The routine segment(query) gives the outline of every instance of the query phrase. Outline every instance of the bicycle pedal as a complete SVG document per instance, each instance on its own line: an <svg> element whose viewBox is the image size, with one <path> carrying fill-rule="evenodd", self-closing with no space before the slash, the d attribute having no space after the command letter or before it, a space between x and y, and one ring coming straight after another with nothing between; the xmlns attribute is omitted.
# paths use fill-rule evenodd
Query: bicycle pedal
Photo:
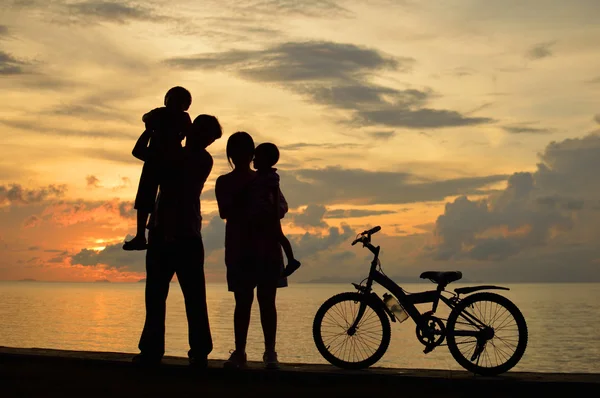
<svg viewBox="0 0 600 398"><path fill-rule="evenodd" d="M427 354L433 351L435 347L435 345L430 345L432 346L428 346L423 350L424 354Z"/></svg>

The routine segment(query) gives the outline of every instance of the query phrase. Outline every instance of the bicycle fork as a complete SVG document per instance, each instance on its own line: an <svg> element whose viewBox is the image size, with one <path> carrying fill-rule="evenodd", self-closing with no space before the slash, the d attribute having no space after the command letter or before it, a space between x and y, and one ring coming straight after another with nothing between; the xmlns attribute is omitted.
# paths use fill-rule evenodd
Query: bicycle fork
<svg viewBox="0 0 600 398"><path fill-rule="evenodd" d="M367 304L363 300L362 302L361 300L359 309L355 319L351 326L349 328L347 332L348 336L353 336L356 332L359 324L365 312Z"/></svg>

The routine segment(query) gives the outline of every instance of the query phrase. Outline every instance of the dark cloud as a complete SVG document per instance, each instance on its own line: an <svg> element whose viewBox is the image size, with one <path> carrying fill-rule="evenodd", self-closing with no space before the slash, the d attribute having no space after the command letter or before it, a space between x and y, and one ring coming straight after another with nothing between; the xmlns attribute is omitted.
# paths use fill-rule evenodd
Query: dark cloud
<svg viewBox="0 0 600 398"><path fill-rule="evenodd" d="M26 64L25 62L18 59L13 56L12 55L0 50L0 77L4 75L18 75L26 73L23 68Z"/></svg>
<svg viewBox="0 0 600 398"><path fill-rule="evenodd" d="M599 124L600 124L600 113L598 114L596 114L594 118L595 122Z"/></svg>
<svg viewBox="0 0 600 398"><path fill-rule="evenodd" d="M502 129L507 132L513 134L550 134L554 132L553 129L534 127L530 127L526 125L512 125L510 126L503 126Z"/></svg>
<svg viewBox="0 0 600 398"><path fill-rule="evenodd" d="M386 141L394 137L397 134L393 131L377 131L373 132L370 132L367 134L377 140L381 140Z"/></svg>
<svg viewBox="0 0 600 398"><path fill-rule="evenodd" d="M9 30L8 26L4 25L0 25L0 39L9 35Z"/></svg>
<svg viewBox="0 0 600 398"><path fill-rule="evenodd" d="M296 207L309 204L329 205L334 204L397 204L427 201L439 201L449 196L465 194L484 194L480 189L486 185L506 180L507 176L503 175L496 175L477 177L468 177L446 180L419 182L415 182L418 176L404 172L369 171L362 169L346 169L339 167L328 167L320 169L281 170L282 188L291 207Z"/></svg>
<svg viewBox="0 0 600 398"><path fill-rule="evenodd" d="M528 50L526 54L527 58L534 60L541 59L549 57L553 55L552 48L556 43L556 41L552 41L550 42L546 42L537 44L532 47Z"/></svg>
<svg viewBox="0 0 600 398"><path fill-rule="evenodd" d="M103 250L98 251L87 249L83 249L71 257L71 264L76 265L90 266L105 265L111 268L115 268L122 271L145 272L145 252L125 251L122 248L123 243L118 243L106 246Z"/></svg>
<svg viewBox="0 0 600 398"><path fill-rule="evenodd" d="M38 203L62 197L67 190L66 185L49 185L44 187L33 189L24 188L19 184L11 184L9 185L0 185L0 204L7 205L15 204L24 205Z"/></svg>
<svg viewBox="0 0 600 398"><path fill-rule="evenodd" d="M431 97L431 90L399 89L378 85L370 82L370 76L383 71L405 72L410 70L416 61L409 57L392 57L373 49L354 45L320 41L290 42L276 45L263 50L232 50L223 52L200 54L195 56L171 58L166 61L169 65L186 69L225 70L232 72L245 79L253 81L272 83L300 94L316 103L348 111L353 114L352 122L364 125L379 125L410 128L434 128L464 126L491 123L493 119L482 117L468 117L455 111L433 109L424 107Z"/></svg>
<svg viewBox="0 0 600 398"><path fill-rule="evenodd" d="M293 0L234 0L235 8L241 12L247 12L271 15L286 15L308 17L327 18L349 16L351 12L339 4L339 2L328 0L305 0L301 1Z"/></svg>
<svg viewBox="0 0 600 398"><path fill-rule="evenodd" d="M100 181L96 176L92 175L88 175L86 178L86 183L88 188L96 188L100 187Z"/></svg>
<svg viewBox="0 0 600 398"><path fill-rule="evenodd" d="M435 252L437 259L465 258L500 261L531 249L549 245L557 235L579 228L594 228L597 223L594 207L600 198L600 188L597 183L597 171L600 166L600 135L591 135L578 139L569 139L559 142L551 142L539 156L541 161L534 173L525 172L515 173L509 178L507 188L501 192L493 194L486 200L473 201L463 196L446 205L444 214L437 218L435 234L441 240Z"/></svg>
<svg viewBox="0 0 600 398"><path fill-rule="evenodd" d="M414 110L410 109L398 109L390 105L387 109L382 109L370 111L359 111L355 120L364 125L378 124L396 127L402 127L418 129L421 128L431 128L454 127L492 123L494 119L482 117L466 117L456 111L429 109L427 108Z"/></svg>
<svg viewBox="0 0 600 398"><path fill-rule="evenodd" d="M333 210L328 210L325 215L325 219L348 218L356 218L374 216L390 214L394 214L398 211L384 210L375 210L353 209L335 209Z"/></svg>
<svg viewBox="0 0 600 398"><path fill-rule="evenodd" d="M311 204L299 213L293 215L292 220L295 225L301 227L309 227L324 228L328 226L323 220L323 218L327 210L325 206L313 204Z"/></svg>
<svg viewBox="0 0 600 398"><path fill-rule="evenodd" d="M290 239L295 255L297 258L301 259L313 256L319 253L331 250L355 235L355 231L346 224L342 224L341 229L336 227L330 227L326 234L322 233L306 233L302 235L288 235L288 239Z"/></svg>
<svg viewBox="0 0 600 398"><path fill-rule="evenodd" d="M66 11L72 21L76 21L82 23L88 23L92 21L106 22L124 24L134 21L155 21L164 17L156 14L152 9L133 3L110 1L89 0L66 5Z"/></svg>

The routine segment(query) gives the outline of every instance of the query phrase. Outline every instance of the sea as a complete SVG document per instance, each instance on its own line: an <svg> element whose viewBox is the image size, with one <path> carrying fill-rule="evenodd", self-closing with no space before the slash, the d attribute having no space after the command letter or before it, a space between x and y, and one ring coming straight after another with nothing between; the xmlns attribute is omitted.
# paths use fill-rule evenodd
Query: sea
<svg viewBox="0 0 600 398"><path fill-rule="evenodd" d="M0 346L135 353L144 321L144 283L65 283L43 282L0 282ZM510 291L498 291L518 305L526 320L529 334L527 350L514 371L583 373L600 373L600 284L504 284ZM315 314L322 303L333 295L354 289L350 284L292 283L289 287L279 290L277 299L278 317L277 349L280 361L292 363L326 363L316 348L312 334L312 325ZM410 319L400 324L392 323L392 337L388 351L375 366L402 368L457 370L461 369L451 356L446 346L440 346L427 355L423 353L424 346L416 339L414 322ZM214 344L214 349L209 358L226 359L234 346L233 319L234 299L224 284L207 284L207 301ZM166 355L186 357L188 348L187 327L183 297L178 283L172 283L167 304L166 335ZM257 301L254 302L247 349L249 360L261 360L264 348ZM406 283L401 286L409 293L434 289L434 284ZM418 305L422 312L429 310L431 305ZM469 285L459 283L450 285L450 289ZM448 315L442 308L440 318ZM376 289L380 296L383 292L380 287Z"/></svg>

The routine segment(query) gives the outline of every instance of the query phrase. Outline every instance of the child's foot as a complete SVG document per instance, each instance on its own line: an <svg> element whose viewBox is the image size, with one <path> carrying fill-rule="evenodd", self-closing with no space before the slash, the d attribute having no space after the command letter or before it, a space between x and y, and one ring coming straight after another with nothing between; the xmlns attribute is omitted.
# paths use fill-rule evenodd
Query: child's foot
<svg viewBox="0 0 600 398"><path fill-rule="evenodd" d="M291 259L286 267L285 267L283 275L285 277L287 277L294 273L301 265L301 264L298 260L294 259L292 259L292 261Z"/></svg>
<svg viewBox="0 0 600 398"><path fill-rule="evenodd" d="M274 351L268 351L270 352L265 352L263 356L263 361L265 365L265 368L268 369L274 370L279 369L279 363L277 353Z"/></svg>
<svg viewBox="0 0 600 398"><path fill-rule="evenodd" d="M247 358L246 354L241 352L235 351L234 350L231 354L230 358L224 363L224 368L233 369L237 369L246 368L247 366Z"/></svg>
<svg viewBox="0 0 600 398"><path fill-rule="evenodd" d="M125 242L123 246L123 250L129 251L140 250L146 250L147 248L147 243L145 237L135 236L132 240L128 241Z"/></svg>

